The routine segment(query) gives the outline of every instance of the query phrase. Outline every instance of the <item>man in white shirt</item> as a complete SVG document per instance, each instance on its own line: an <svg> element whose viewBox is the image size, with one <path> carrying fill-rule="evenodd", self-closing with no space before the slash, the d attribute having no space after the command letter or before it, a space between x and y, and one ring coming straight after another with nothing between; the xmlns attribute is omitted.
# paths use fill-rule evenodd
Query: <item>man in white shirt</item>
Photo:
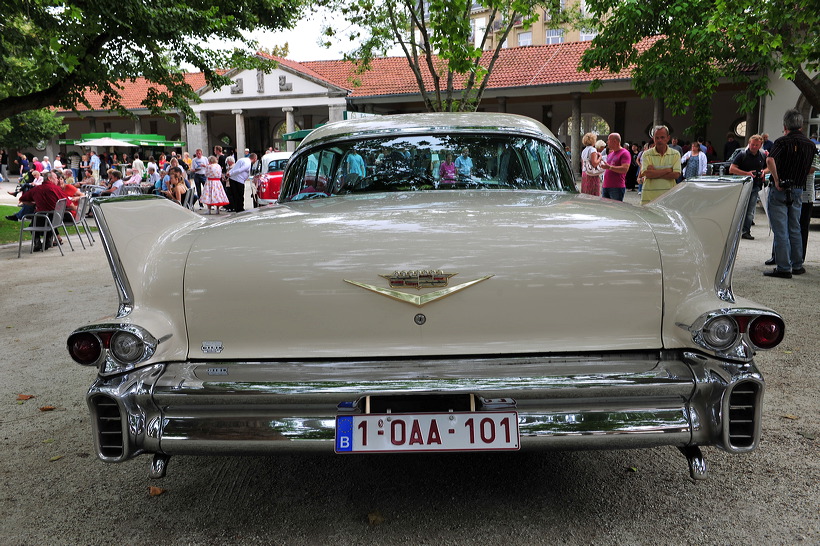
<svg viewBox="0 0 820 546"><path fill-rule="evenodd" d="M231 207L234 212L244 212L244 206L245 183L249 176L252 166L257 160L257 156L254 152L247 157L243 157L238 160L230 170L228 174L230 186L228 189L228 195Z"/></svg>
<svg viewBox="0 0 820 546"><path fill-rule="evenodd" d="M135 173L139 174L140 178L141 179L145 170L145 166L142 160L140 159L139 154L135 154L133 162L131 167L134 172Z"/></svg>

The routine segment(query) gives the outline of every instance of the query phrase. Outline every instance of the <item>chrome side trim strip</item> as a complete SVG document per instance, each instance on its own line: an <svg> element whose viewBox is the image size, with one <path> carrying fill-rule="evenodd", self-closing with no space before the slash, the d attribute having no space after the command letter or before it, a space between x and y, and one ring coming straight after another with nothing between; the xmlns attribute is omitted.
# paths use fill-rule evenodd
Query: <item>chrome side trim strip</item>
<svg viewBox="0 0 820 546"><path fill-rule="evenodd" d="M742 182L744 186L741 192L741 197L738 202L734 216L729 232L731 235L727 242L720 264L715 282L715 291L718 298L729 303L736 303L731 284L732 273L738 250L741 237L742 225L750 194L752 190L752 177L748 177Z"/></svg>
<svg viewBox="0 0 820 546"><path fill-rule="evenodd" d="M92 200L91 208L97 225L102 243L109 262L119 299L119 306L116 318L122 318L127 316L132 312L134 305L133 291L132 290L117 249L111 237L110 231L101 207L101 201L96 200Z"/></svg>

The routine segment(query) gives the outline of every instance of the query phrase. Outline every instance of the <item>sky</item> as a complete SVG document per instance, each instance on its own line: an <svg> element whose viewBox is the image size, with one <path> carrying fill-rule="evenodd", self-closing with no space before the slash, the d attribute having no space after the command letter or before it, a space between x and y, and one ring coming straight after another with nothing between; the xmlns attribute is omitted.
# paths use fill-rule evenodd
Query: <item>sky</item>
<svg viewBox="0 0 820 546"><path fill-rule="evenodd" d="M346 28L338 23L339 16L330 14L325 10L318 10L298 23L294 29L276 32L252 33L253 38L258 41L259 45L269 49L289 43L289 50L288 59L299 62L304 61L329 60L341 59L345 53L352 51L356 44L343 37L334 39L332 48L325 48L318 44L322 28L326 24L325 21L332 21L337 32L344 35ZM397 48L387 54L393 56L402 55L401 49Z"/></svg>
<svg viewBox="0 0 820 546"><path fill-rule="evenodd" d="M289 44L289 50L288 59L296 61L308 61L341 59L344 53L354 48L350 43L343 44L337 40L331 48L322 47L317 43L321 33L322 28L327 17L326 12L320 11L300 21L294 29L276 32L254 33L253 38L257 40L260 46L267 48Z"/></svg>

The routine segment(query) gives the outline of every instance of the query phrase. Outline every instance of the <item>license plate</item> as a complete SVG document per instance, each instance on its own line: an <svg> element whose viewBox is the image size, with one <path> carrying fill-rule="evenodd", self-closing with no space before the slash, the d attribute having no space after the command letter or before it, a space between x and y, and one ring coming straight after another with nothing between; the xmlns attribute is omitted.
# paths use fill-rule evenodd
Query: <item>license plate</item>
<svg viewBox="0 0 820 546"><path fill-rule="evenodd" d="M519 449L519 434L517 412L470 412L448 413L395 414L364 414L337 416L336 425L335 452L340 453L353 453L449 451L495 451Z"/></svg>

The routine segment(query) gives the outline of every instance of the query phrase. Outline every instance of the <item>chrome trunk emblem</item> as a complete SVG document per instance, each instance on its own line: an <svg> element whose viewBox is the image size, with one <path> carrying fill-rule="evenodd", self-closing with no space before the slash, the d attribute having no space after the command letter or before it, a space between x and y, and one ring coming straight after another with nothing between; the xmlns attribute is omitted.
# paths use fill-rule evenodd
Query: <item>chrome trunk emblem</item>
<svg viewBox="0 0 820 546"><path fill-rule="evenodd" d="M396 271L391 275L379 275L388 280L391 288L415 288L419 290L423 288L431 288L446 287L450 278L456 275L456 273L444 273L440 270L436 271L432 270L423 270L419 271Z"/></svg>
<svg viewBox="0 0 820 546"><path fill-rule="evenodd" d="M423 271L395 272L391 275L379 275L389 281L391 288L384 288L355 281L343 279L348 283L402 302L410 303L419 307L440 299L491 278L493 275L487 276L453 286L448 286L449 279L456 274L445 273L438 271L427 270ZM418 289L440 287L444 288L424 294L408 294L392 288L393 287L413 288Z"/></svg>

